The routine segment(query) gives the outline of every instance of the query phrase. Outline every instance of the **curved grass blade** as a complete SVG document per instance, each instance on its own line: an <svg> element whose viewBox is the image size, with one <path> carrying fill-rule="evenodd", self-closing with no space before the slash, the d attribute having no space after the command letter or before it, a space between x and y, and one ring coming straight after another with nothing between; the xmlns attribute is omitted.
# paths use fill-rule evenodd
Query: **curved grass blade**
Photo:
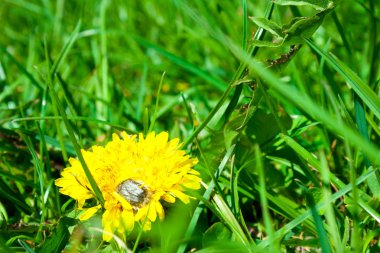
<svg viewBox="0 0 380 253"><path fill-rule="evenodd" d="M65 110L62 105L56 92L55 91L52 78L52 74L47 74L47 84L49 88L52 99L54 105L57 109L62 117L68 133L71 141L73 145L79 160L82 166L86 176L96 197L103 206L104 204L104 199L101 192L96 183L87 165L81 152L80 147L78 143L74 134L73 128L70 121L68 119ZM47 67L50 73L51 73L50 62L46 41L46 39L44 43L45 49L45 54ZM61 54L65 54L64 52ZM69 47L64 47L67 48Z"/></svg>
<svg viewBox="0 0 380 253"><path fill-rule="evenodd" d="M344 77L350 86L354 91L371 110L375 114L378 119L380 119L380 99L378 95L362 80L358 77L356 73L351 70L348 66L337 58L325 52L312 41L309 39L305 39L306 43L321 56L325 58L326 62L330 64L332 68L338 72L338 73Z"/></svg>
<svg viewBox="0 0 380 253"><path fill-rule="evenodd" d="M35 251L24 241L20 239L18 239L19 244L27 251L25 252L31 253L35 253Z"/></svg>
<svg viewBox="0 0 380 253"><path fill-rule="evenodd" d="M265 172L263 167L262 154L260 150L259 145L255 144L255 150L256 166L258 171L259 177L259 187L260 201L262 212L264 222L265 230L267 234L270 246L270 250L273 252L279 252L279 242L275 240L272 239L274 239L274 235L272 219L271 219L268 206L266 186L266 181Z"/></svg>
<svg viewBox="0 0 380 253"><path fill-rule="evenodd" d="M4 197L4 198L8 200L13 204L20 208L24 211L29 214L32 212L31 207L27 205L25 201L22 201L23 198L19 195L12 191L8 186L8 185L3 182L3 180L0 180L0 195Z"/></svg>
<svg viewBox="0 0 380 253"><path fill-rule="evenodd" d="M201 200L194 212L185 234L185 241L191 237L194 231L197 224L199 218L204 208L203 206L202 208L203 203ZM235 146L236 145L232 145L227 151L214 175L215 179L218 179L226 165L232 154L234 150ZM211 180L208 185L208 187L204 193L203 198L207 200L209 199L213 190L215 186L214 180ZM187 245L187 243L182 243L184 244L181 244L177 251L177 253L181 253L185 252Z"/></svg>
<svg viewBox="0 0 380 253"><path fill-rule="evenodd" d="M79 21L76 26L68 41L67 41L62 49L58 55L57 59L56 59L51 67L50 71L51 75L54 75L55 74L62 63L63 61L66 57L69 51L78 37L81 24L81 21Z"/></svg>
<svg viewBox="0 0 380 253"><path fill-rule="evenodd" d="M113 123L103 120L101 120L89 117L81 116L72 116L66 115L67 119L73 121L82 121L93 122L98 124L107 125L114 128L125 131L132 134L137 134L137 132L133 130L129 129L124 126ZM63 120L63 116L48 116L40 117L36 116L38 117L25 117L14 119L12 119L13 122L24 121L30 121L49 120L54 120L56 119Z"/></svg>
<svg viewBox="0 0 380 253"><path fill-rule="evenodd" d="M246 236L244 232L236 218L226 203L223 199L219 194L215 194L213 198L213 202L214 204L216 209L223 220L228 226L236 237L241 242L246 246L247 250L247 252L252 252L251 249L251 244L249 240Z"/></svg>
<svg viewBox="0 0 380 253"><path fill-rule="evenodd" d="M45 192L44 193L45 185L45 181L43 168L39 159L38 158L37 154L34 149L32 142L29 136L26 136L21 133L20 134L21 136L24 140L25 141L34 161L35 171L37 175L37 178L35 178L35 182L37 182L39 186L39 194L41 207L41 211L42 215L41 216L39 228L37 233L36 238L41 239L42 233L43 223L44 225L45 221L46 210L44 198Z"/></svg>
<svg viewBox="0 0 380 253"><path fill-rule="evenodd" d="M309 152L303 147L294 140L288 136L282 135L286 142L293 150L314 167L320 172L322 171L322 166L320 162ZM371 216L376 220L379 222L380 220L380 214L375 210L367 203L365 202L361 199L354 196L350 197L346 196L346 197L349 201L353 197L361 207ZM335 175L333 173L329 173L329 175L331 182L339 188L343 188L344 187L344 183ZM370 176L369 175L368 179L375 177L377 172L375 172ZM365 194L364 192L360 191L358 192L361 194Z"/></svg>
<svg viewBox="0 0 380 253"><path fill-rule="evenodd" d="M275 233L275 239L279 240L288 233L294 228L299 225L306 220L310 218L312 214L311 210L308 210L287 224L277 231ZM348 185L343 186L339 191L335 193L329 198L328 203L334 202L335 201L350 192L353 188L351 184L346 184ZM365 181L377 171L376 169L372 169L357 178L355 182L356 185L358 185ZM268 247L270 242L266 240L261 243L254 248L254 252L262 250L267 247ZM326 200L322 200L322 201L318 203L315 207L317 211L324 209L326 204Z"/></svg>
<svg viewBox="0 0 380 253"><path fill-rule="evenodd" d="M378 147L365 141L359 133L342 122L336 121L336 118L318 105L314 100L307 95L301 93L295 89L291 88L278 78L270 71L262 66L261 64L254 62L250 62L250 67L255 70L258 75L265 79L265 83L273 89L268 91L285 103L289 103L293 104L298 108L304 111L317 120L323 122L328 129L338 135L343 136L353 145L359 148L371 159L377 164L380 164L380 156L378 155L380 151Z"/></svg>
<svg viewBox="0 0 380 253"><path fill-rule="evenodd" d="M165 75L165 72L164 72L161 77L160 83L157 91L156 100L155 106L153 114L149 128L148 132L149 132L153 131L155 122L156 122L157 117L158 107L161 91Z"/></svg>
<svg viewBox="0 0 380 253"><path fill-rule="evenodd" d="M314 220L319 239L320 245L323 253L331 253L332 251L329 243L328 236L324 228L324 224L321 217L318 212L315 206L315 203L313 197L310 193L307 192L307 189L304 189L306 196L306 201L307 203L310 208L311 213Z"/></svg>
<svg viewBox="0 0 380 253"><path fill-rule="evenodd" d="M243 26L242 35L243 33L242 40L242 47L244 51L247 49L247 1L245 0L242 1L243 17Z"/></svg>
<svg viewBox="0 0 380 253"><path fill-rule="evenodd" d="M31 82L32 84L38 88L38 89L43 90L43 86L35 79L31 73L29 73L27 69L19 62L12 56L12 54L7 51L6 47L4 47L0 42L0 50L4 52L3 53L7 55L7 56L16 66Z"/></svg>

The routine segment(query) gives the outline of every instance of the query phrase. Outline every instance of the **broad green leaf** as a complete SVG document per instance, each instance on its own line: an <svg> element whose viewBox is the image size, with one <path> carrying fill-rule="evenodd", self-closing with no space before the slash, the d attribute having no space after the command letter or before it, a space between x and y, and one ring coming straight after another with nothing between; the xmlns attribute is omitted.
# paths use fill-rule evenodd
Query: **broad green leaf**
<svg viewBox="0 0 380 253"><path fill-rule="evenodd" d="M219 242L228 241L232 240L232 233L224 224L220 222L216 222L207 229L203 236L203 246L206 247L213 245L214 245Z"/></svg>
<svg viewBox="0 0 380 253"><path fill-rule="evenodd" d="M76 222L73 218L63 217L60 221L50 237L46 240L42 247L37 250L36 252L42 253L46 252L53 253L58 253L62 251L65 247L70 237L70 234L68 228L76 224Z"/></svg>
<svg viewBox="0 0 380 253"><path fill-rule="evenodd" d="M233 117L225 124L224 129L224 139L226 147L226 149L230 148L236 138L245 128L257 107L249 107L249 109L243 113L238 114L237 116Z"/></svg>
<svg viewBox="0 0 380 253"><path fill-rule="evenodd" d="M259 108L249 120L247 124L246 135L255 140L258 144L262 144L270 140L276 136L280 132L280 128L278 124L274 115L268 114L264 111ZM289 129L291 127L292 121L288 114L283 114L285 115L280 115L280 119L281 123L285 129Z"/></svg>
<svg viewBox="0 0 380 253"><path fill-rule="evenodd" d="M244 245L239 242L224 241L217 244L212 245L212 246L201 249L196 251L198 253L228 253L232 252L237 253L245 253L250 252L247 246Z"/></svg>
<svg viewBox="0 0 380 253"><path fill-rule="evenodd" d="M315 9L319 10L323 10L334 4L334 1L328 0L274 0L274 3L280 5L286 5L305 6L309 6Z"/></svg>
<svg viewBox="0 0 380 253"><path fill-rule="evenodd" d="M282 46L285 39L283 39L279 38L278 40L270 41L266 41L254 40L251 42L253 46L260 47L278 47Z"/></svg>
<svg viewBox="0 0 380 253"><path fill-rule="evenodd" d="M254 40L252 41L253 45L260 47L272 47L287 46L304 43L304 38L310 38L321 25L323 21L325 16L332 11L335 6L331 4L326 8L322 9L322 11L313 16L307 17L297 17L293 18L290 22L280 27L281 26L274 22L264 18L250 18L254 23L263 29L275 35L275 38L270 41L262 41Z"/></svg>
<svg viewBox="0 0 380 253"><path fill-rule="evenodd" d="M229 123L227 123L224 130L224 139L226 148L229 148L233 143L235 139L239 136L240 132L229 125Z"/></svg>
<svg viewBox="0 0 380 253"><path fill-rule="evenodd" d="M278 24L273 21L269 20L265 18L257 17L250 17L251 20L258 26L266 30L272 34L277 36L282 37L282 28Z"/></svg>
<svg viewBox="0 0 380 253"><path fill-rule="evenodd" d="M319 27L322 23L323 19L324 18L318 15L310 17L295 18L288 24L283 27L283 32L286 36L285 40L284 45L288 45L299 44L303 43L303 38L310 38ZM325 14L325 12L322 13Z"/></svg>

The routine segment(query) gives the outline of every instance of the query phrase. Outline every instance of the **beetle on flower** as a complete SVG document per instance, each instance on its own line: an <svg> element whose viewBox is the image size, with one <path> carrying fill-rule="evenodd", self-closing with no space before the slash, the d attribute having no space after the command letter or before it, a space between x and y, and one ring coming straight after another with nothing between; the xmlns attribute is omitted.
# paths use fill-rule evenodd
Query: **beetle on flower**
<svg viewBox="0 0 380 253"><path fill-rule="evenodd" d="M199 162L196 158L192 158L179 148L179 139L168 140L168 133L164 132L158 134L150 133L144 138L143 134L132 135L122 132L122 138L113 133L113 139L105 147L99 146L93 146L91 151L82 150L83 157L89 169L105 200L102 214L103 240L110 241L113 234L125 239L125 234L133 229L136 222L142 224L144 230L149 230L152 224L158 217L162 220L164 216L164 210L160 201L174 203L177 198L185 203L189 203L190 197L184 193L185 189L199 189L201 180L197 171L192 168ZM71 197L77 201L77 208L80 210L84 209L79 218L81 220L87 220L102 208L100 204L89 208L84 208L86 200L96 197L78 159L70 158L69 161L71 166L64 169L55 184L60 187L60 192Z"/></svg>

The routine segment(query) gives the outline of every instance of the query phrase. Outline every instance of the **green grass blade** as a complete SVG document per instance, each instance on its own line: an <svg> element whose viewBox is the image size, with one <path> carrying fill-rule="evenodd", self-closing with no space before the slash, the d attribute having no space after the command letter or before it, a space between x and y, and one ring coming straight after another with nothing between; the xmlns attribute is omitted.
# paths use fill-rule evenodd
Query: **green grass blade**
<svg viewBox="0 0 380 253"><path fill-rule="evenodd" d="M165 72L164 72L161 77L161 78L157 92L156 99L156 101L154 111L152 116L151 123L149 127L149 132L153 131L157 116L159 100L163 83L165 75Z"/></svg>
<svg viewBox="0 0 380 253"><path fill-rule="evenodd" d="M296 142L291 138L287 136L283 136L283 137L288 145L292 148L304 159L320 172L322 171L322 167L319 161L309 152L303 147ZM365 202L359 198L355 196L352 196L364 210L376 220L379 221L380 216L379 213L374 210ZM334 185L341 189L344 187L344 183L335 175L332 173L330 173L330 179ZM373 174L368 177L368 179L377 177L376 176L377 172L376 170ZM360 194L365 194L361 191L359 191ZM346 196L350 201L351 197Z"/></svg>
<svg viewBox="0 0 380 253"><path fill-rule="evenodd" d="M186 110L188 119L191 124L191 125L194 130L194 123L195 123L194 119L195 115L193 116L194 113L190 107L188 103L186 98L182 92L180 95Z"/></svg>
<svg viewBox="0 0 380 253"><path fill-rule="evenodd" d="M177 56L158 46L140 37L136 36L134 36L135 40L144 47L153 49L174 63L186 70L198 76L212 85L216 88L221 91L225 90L227 86L224 81L218 78L211 75L205 71L194 65L184 59Z"/></svg>
<svg viewBox="0 0 380 253"><path fill-rule="evenodd" d="M285 135L281 135L281 136L289 146L290 147L301 157L306 161L313 167L317 169L319 172L323 169L320 168L322 167L318 159L314 156L302 146L293 139L290 137ZM330 173L330 179L333 183L339 187L343 187L344 183L335 175L332 173Z"/></svg>
<svg viewBox="0 0 380 253"><path fill-rule="evenodd" d="M77 104L74 100L74 98L72 92L68 89L68 85L66 81L64 81L61 75L62 74L57 73L57 75L56 75L58 80L57 84L59 85L59 89L61 89L63 93L64 99L66 100L68 108L70 109L70 113L74 116L78 116L80 111L82 110ZM86 135L87 133L88 138L95 139L95 137L92 131L87 122L88 121L83 121L83 126L86 130Z"/></svg>
<svg viewBox="0 0 380 253"><path fill-rule="evenodd" d="M31 73L29 73L27 69L19 62L13 57L11 53L9 53L5 46L3 46L0 42L0 49L16 66L31 82L35 87L41 90L43 90L43 86L35 79Z"/></svg>
<svg viewBox="0 0 380 253"><path fill-rule="evenodd" d="M266 196L270 203L268 206L272 211L290 220L295 219L301 215L302 215L303 208L300 208L299 204L294 201L286 196L274 193L273 194L267 191ZM247 197L251 199L256 199L252 193L254 190L260 193L260 186L252 181L246 190L242 187L238 190ZM303 225L305 229L312 233L316 233L315 226L309 216L307 219L303 220ZM251 188L251 184L253 184L253 189ZM221 180L222 182L222 177Z"/></svg>
<svg viewBox="0 0 380 253"><path fill-rule="evenodd" d="M0 179L0 193L3 197L11 202L11 203L20 208L26 213L30 214L32 212L31 207L26 204L21 195L17 194L10 189L3 181L4 180Z"/></svg>
<svg viewBox="0 0 380 253"><path fill-rule="evenodd" d="M308 210L294 219L290 222L277 231L275 233L275 238L278 239L282 238L285 234L289 233L292 229L299 225L306 220L310 218L312 214L310 210ZM344 186L330 197L328 202L331 203L335 201L350 192L353 188L351 184L348 184ZM378 170L372 169L370 170L359 177L358 177L356 181L355 180L357 186L369 178L371 176ZM255 250L261 250L267 247L268 247L269 242L266 240L261 243L257 245L257 247L253 249ZM321 210L321 209L325 208L325 201L319 202L316 206L317 211Z"/></svg>
<svg viewBox="0 0 380 253"><path fill-rule="evenodd" d="M44 9L40 6L29 1L21 0L6 0L6 1L23 8L26 9L26 10L39 15L43 15L44 11Z"/></svg>
<svg viewBox="0 0 380 253"><path fill-rule="evenodd" d="M191 134L185 141L184 144L185 147L192 142L195 137L206 127L211 120L217 113L220 110L224 103L227 99L234 86L232 83L231 83L221 97L218 102L213 108L206 118Z"/></svg>
<svg viewBox="0 0 380 253"><path fill-rule="evenodd" d="M358 77L356 73L352 71L349 67L337 58L332 56L325 52L312 41L308 39L309 40L305 40L307 44L321 56L325 58L326 62L343 77L344 77L350 86L354 91L363 101L368 107L374 113L379 120L380 118L380 99L373 90Z"/></svg>
<svg viewBox="0 0 380 253"><path fill-rule="evenodd" d="M72 47L78 36L81 25L81 21L79 21L76 26L74 30L62 49L58 55L56 60L54 62L50 70L51 75L55 75L55 74L58 70L61 64L62 64L66 57L68 53Z"/></svg>
<svg viewBox="0 0 380 253"><path fill-rule="evenodd" d="M242 48L245 52L247 48L247 1L245 0L242 1L243 17L243 22L242 39Z"/></svg>
<svg viewBox="0 0 380 253"><path fill-rule="evenodd" d="M279 252L279 246L278 241L274 240L274 232L272 220L269 213L267 197L266 182L266 178L263 166L262 158L262 154L258 145L256 145L255 148L256 167L258 171L259 177L259 186L260 202L263 215L264 224L266 232L268 237L268 241L270 245L270 251L273 252Z"/></svg>
<svg viewBox="0 0 380 253"><path fill-rule="evenodd" d="M379 68L378 69L379 63L379 50L380 50L378 45L379 25L378 19L376 16L375 5L376 7L376 0L373 0L369 1L370 16L369 33L369 53L370 71L368 81L372 88L379 87L375 84L379 81L375 79L378 78Z"/></svg>
<svg viewBox="0 0 380 253"><path fill-rule="evenodd" d="M29 136L24 136L21 132L20 134L26 143L29 150L32 156L34 164L36 174L35 183L39 185L39 192L36 194L40 197L39 202L41 210L40 224L39 227L38 231L36 235L36 240L38 241L42 239L42 232L43 226L45 223L45 219L47 208L46 210L44 197L45 193L45 184L44 171L41 162L38 158L37 154L34 149L32 142Z"/></svg>
<svg viewBox="0 0 380 253"><path fill-rule="evenodd" d="M307 192L307 189L304 189L306 197L306 201L309 207L316 226L317 234L318 232L318 237L322 252L325 253L331 253L332 251L329 243L327 234L324 228L324 224L321 217L316 209L314 200L311 194Z"/></svg>
<svg viewBox="0 0 380 253"><path fill-rule="evenodd" d="M107 121L89 117L83 116L72 116L66 115L67 119L73 121L81 121L92 122L96 123L100 125L105 125L120 130L125 131L132 134L136 134L137 132L133 130L129 129L122 125L117 124ZM12 120L12 122L32 121L47 120L54 120L58 119L59 120L63 120L63 116L46 116L42 117L22 117L15 119Z"/></svg>
<svg viewBox="0 0 380 253"><path fill-rule="evenodd" d="M378 155L380 151L378 147L372 144L367 143L358 133L358 132L352 129L342 122L336 120L336 118L322 108L308 96L306 94L302 94L298 91L285 84L278 78L268 70L264 68L261 64L250 62L250 66L263 78L266 80L266 84L272 88L269 92L284 102L293 104L310 115L317 120L323 122L328 129L338 135L345 136L350 143L361 149L371 159L378 165L380 162L380 156Z"/></svg>
<svg viewBox="0 0 380 253"><path fill-rule="evenodd" d="M71 123L68 119L65 110L62 105L56 92L55 91L53 84L52 76L49 74L47 76L47 84L49 88L52 99L54 105L58 110L64 122L71 141L73 145L79 160L82 166L86 176L96 197L103 206L104 204L104 200L102 194L95 181L85 161L81 152L80 147L76 139ZM48 51L47 46L45 41L45 53L47 65L50 74L51 73L50 69L50 64Z"/></svg>
<svg viewBox="0 0 380 253"><path fill-rule="evenodd" d="M203 211L204 207L202 206L203 202L201 200L198 204L197 208L195 210L187 228L185 235L185 239L190 239L194 231L197 224L202 211ZM227 164L227 163L231 156L235 148L235 144L228 149L216 171L214 176L217 180ZM207 190L203 193L203 197L206 201L210 198L211 194L214 189L215 185L214 180L211 180L208 185ZM185 252L187 245L187 243L182 243L184 244L181 244L177 251L177 253L181 253Z"/></svg>
<svg viewBox="0 0 380 253"><path fill-rule="evenodd" d="M362 102L355 96L354 100L355 116L357 126L360 133L366 141L370 142L370 139L368 133L368 129L365 115L365 111L363 107ZM370 165L370 163L367 158L365 158L365 162L367 167L371 166Z"/></svg>
<svg viewBox="0 0 380 253"><path fill-rule="evenodd" d="M108 17L106 14L106 12L110 2L107 0L102 0L100 4L100 52L99 50L100 56L100 71L99 73L101 81L101 97L105 100L107 104L100 104L100 114L103 119L109 119L109 107L108 105L111 101L110 93L111 87L108 80L109 76L108 62L107 37L106 21Z"/></svg>
<svg viewBox="0 0 380 253"><path fill-rule="evenodd" d="M35 253L35 251L24 241L20 239L18 239L19 244L27 251L25 252L31 253Z"/></svg>
<svg viewBox="0 0 380 253"><path fill-rule="evenodd" d="M337 218L335 215L334 208L333 204L329 202L331 196L330 179L330 173L327 160L324 153L320 151L319 155L321 162L321 170L322 192L322 200L326 208L324 214L326 218L327 228L329 235L331 239L331 243L333 246L336 252L344 252L344 245L341 238L340 233L337 222Z"/></svg>
<svg viewBox="0 0 380 253"><path fill-rule="evenodd" d="M239 223L228 206L223 199L219 194L215 194L213 198L213 202L217 211L222 218L225 223L226 223L238 240L246 246L248 252L251 252L250 248L250 241L249 241Z"/></svg>
<svg viewBox="0 0 380 253"><path fill-rule="evenodd" d="M0 169L0 176L3 177L8 178L10 180L14 180L14 181L22 183L22 184L27 186L29 187L33 187L33 182L30 181L25 179L25 178L21 176L13 175L4 171L1 171Z"/></svg>
<svg viewBox="0 0 380 253"><path fill-rule="evenodd" d="M379 223L380 223L380 216L379 212L375 210L367 203L362 200L362 198L361 200L359 197L357 201L360 206L361 207L373 218Z"/></svg>
<svg viewBox="0 0 380 253"><path fill-rule="evenodd" d="M148 66L146 62L143 65L142 75L141 78L139 86L139 91L138 91L136 107L135 116L136 119L140 120L142 119L145 108L145 103L144 105L145 98L147 91L147 84Z"/></svg>

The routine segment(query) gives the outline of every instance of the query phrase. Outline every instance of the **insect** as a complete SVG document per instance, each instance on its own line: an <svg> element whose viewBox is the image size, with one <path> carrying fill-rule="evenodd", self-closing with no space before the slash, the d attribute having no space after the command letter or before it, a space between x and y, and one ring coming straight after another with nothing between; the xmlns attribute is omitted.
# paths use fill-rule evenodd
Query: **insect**
<svg viewBox="0 0 380 253"><path fill-rule="evenodd" d="M128 179L124 181L117 187L117 192L129 202L132 206L135 212L138 208L140 208L144 206L149 202L150 198L150 194L147 186L144 186L142 182L131 179Z"/></svg>
<svg viewBox="0 0 380 253"><path fill-rule="evenodd" d="M280 58L274 59L276 60L270 60L272 59L267 60L270 66L271 67L289 62L291 59L297 52L301 47L303 45L292 45L291 47L290 45L290 50L288 53L284 54L281 55Z"/></svg>

